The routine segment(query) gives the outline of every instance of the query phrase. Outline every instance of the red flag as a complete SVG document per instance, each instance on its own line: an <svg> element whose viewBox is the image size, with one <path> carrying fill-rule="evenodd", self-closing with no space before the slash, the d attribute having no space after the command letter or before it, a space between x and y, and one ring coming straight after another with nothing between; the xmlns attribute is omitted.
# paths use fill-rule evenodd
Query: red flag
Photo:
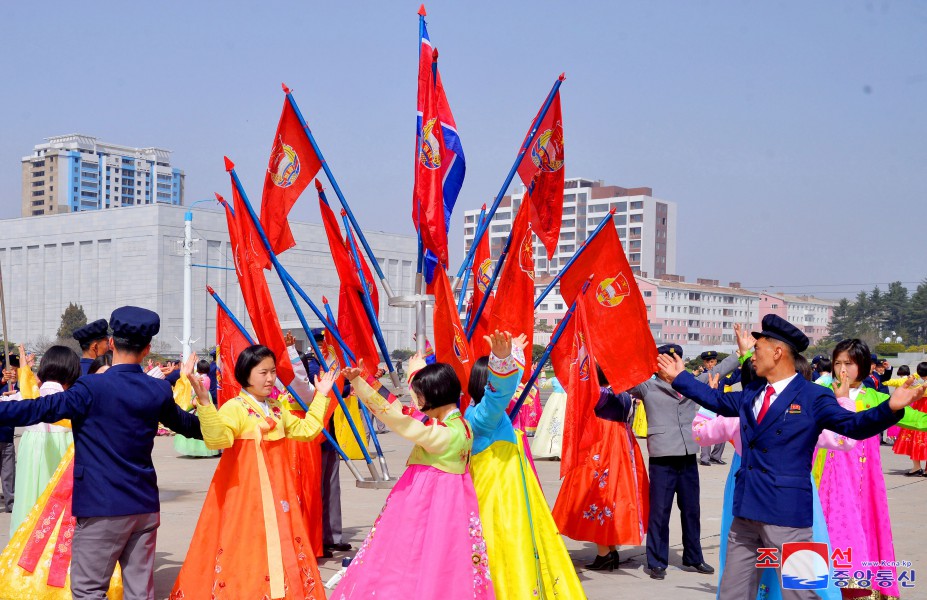
<svg viewBox="0 0 927 600"><path fill-rule="evenodd" d="M547 249L548 260L552 258L556 250L562 221L564 186L564 145L559 89L555 94L548 111L539 125L537 134L530 147L526 149L527 135L521 147L526 151L518 169L519 176L529 191L525 198L530 194L532 208L531 227ZM540 110L532 124L532 130L540 114Z"/></svg>
<svg viewBox="0 0 927 600"><path fill-rule="evenodd" d="M288 213L300 195L321 168L321 163L289 99L285 98L282 112L270 154L263 190L260 221L275 254L279 254L296 245L287 221ZM284 91L289 95L289 91L284 85Z"/></svg>
<svg viewBox="0 0 927 600"><path fill-rule="evenodd" d="M237 396L241 388L234 376L235 364L240 353L251 344L234 323L222 307L218 305L216 321L216 357L219 367L216 372L217 380L217 395L216 402L220 407L227 401Z"/></svg>
<svg viewBox="0 0 927 600"><path fill-rule="evenodd" d="M572 337L561 336L561 345L565 342L570 345L567 393L568 399L563 428L563 445L560 469L560 474L562 478L580 463L585 452L600 438L598 420L595 416L594 409L600 395L596 366L596 355L590 342L592 338L584 302L578 302L571 321ZM561 361L558 379L565 365Z"/></svg>
<svg viewBox="0 0 927 600"><path fill-rule="evenodd" d="M269 259L249 213L242 200L233 181L234 216L226 210L231 246L240 287L257 340L273 351L276 357L277 376L286 386L294 379L294 374L279 322L262 266Z"/></svg>
<svg viewBox="0 0 927 600"><path fill-rule="evenodd" d="M499 278L491 317L489 321L489 330L509 331L514 337L524 333L530 343L533 339L534 321L534 271L533 234L529 224L530 208L527 201L523 201L512 226L510 250ZM531 354L526 352L526 364L523 381L527 380L531 373Z"/></svg>
<svg viewBox="0 0 927 600"><path fill-rule="evenodd" d="M435 354L437 361L450 364L454 369L461 383L464 395L461 401L461 411L464 412L469 402L467 391L472 365L470 350L464 331L461 325L453 292L446 273L444 269L436 268L433 281L435 290L434 322Z"/></svg>
<svg viewBox="0 0 927 600"><path fill-rule="evenodd" d="M361 252L361 247L358 243L353 230L349 230L345 237L345 246L352 260L352 265L356 266L353 253L348 240L348 234L353 242L353 247L357 250L361 263L361 269L369 291L374 312L378 317L379 313L379 299L378 290L374 282L374 279L366 257ZM355 281L358 281L358 290L363 294L363 290L360 286L359 281L355 274ZM344 214L344 209L341 213Z"/></svg>
<svg viewBox="0 0 927 600"><path fill-rule="evenodd" d="M471 278L473 282L473 291L469 302L468 313L471 317L480 304L492 277L494 262L491 257L488 231L481 239L475 252L471 272ZM490 350L482 337L489 334L489 323L493 308L494 300L494 294L490 291L490 296L487 300L485 308L471 338L471 346L474 357L480 357L488 355Z"/></svg>
<svg viewBox="0 0 927 600"><path fill-rule="evenodd" d="M423 91L422 114L418 122L417 139L417 156L414 187L412 216L414 225L421 235L424 248L431 251L438 258L439 266L448 265L448 252L447 229L443 192L443 162L449 156L445 146L443 128L438 112L437 91L434 75L436 69L437 51L432 54L432 68L420 69L419 89Z"/></svg>
<svg viewBox="0 0 927 600"><path fill-rule="evenodd" d="M596 325L591 340L600 365L614 390L624 391L650 378L657 369L657 351L647 318L646 307L618 237L615 227L609 224L589 243L586 249L562 276L560 283L561 297L571 304L589 277L593 274L593 280L583 299L589 319Z"/></svg>
<svg viewBox="0 0 927 600"><path fill-rule="evenodd" d="M358 360L363 359L366 367L371 373L377 370L380 360L376 345L373 340L373 331L364 309L360 294L355 290L342 284L339 296L337 324L340 336L352 351Z"/></svg>
<svg viewBox="0 0 927 600"><path fill-rule="evenodd" d="M338 221L333 211L328 204L324 202L320 195L319 202L319 207L331 254L335 264L339 279L343 285L348 286L355 290L360 291L360 286L349 250L345 246Z"/></svg>
<svg viewBox="0 0 927 600"><path fill-rule="evenodd" d="M323 333L323 340L319 345L325 365L330 369L335 369L339 372L335 382L335 390L344 391L345 380L343 374L343 370L347 365L342 352L336 341L333 338L330 332L326 329ZM327 424L338 405L337 398L333 390L329 394L330 402L324 421Z"/></svg>

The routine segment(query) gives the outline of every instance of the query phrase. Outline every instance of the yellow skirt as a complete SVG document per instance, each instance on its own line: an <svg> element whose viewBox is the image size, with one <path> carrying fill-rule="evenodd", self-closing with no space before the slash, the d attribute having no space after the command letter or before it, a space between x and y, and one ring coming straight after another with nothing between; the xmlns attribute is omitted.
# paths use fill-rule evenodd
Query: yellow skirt
<svg viewBox="0 0 927 600"><path fill-rule="evenodd" d="M362 451L353 433L343 410L339 404L336 408L333 417L335 429L335 437L340 447L351 460L360 460L364 458ZM364 422L360 413L358 401L356 396L352 394L344 399L345 404L348 408L351 418L363 437L364 434Z"/></svg>
<svg viewBox="0 0 927 600"><path fill-rule="evenodd" d="M70 486L68 481L61 482L64 476L73 477L70 468L74 455L73 443L68 449L44 491L14 534L0 556L0 597L4 600L71 600L69 568L62 587L56 587L48 584L53 556L57 545L59 531L63 522L63 515L59 510L54 523L39 523L52 496L59 484ZM42 541L46 542L33 572L28 572L18 564L28 544ZM121 600L124 594L118 563L107 594L108 600ZM64 498L59 496L59 500L63 500L70 504L71 497ZM70 539L63 542L70 544Z"/></svg>
<svg viewBox="0 0 927 600"><path fill-rule="evenodd" d="M528 598L566 598L580 600L586 597L573 565L536 477L525 456L523 433L516 431L518 445L503 441L494 442L489 448L471 457L471 472L478 500L484 536L486 540L490 571L497 600L522 600ZM536 544L539 560L535 562L534 553ZM539 578L543 587L543 596L539 588Z"/></svg>

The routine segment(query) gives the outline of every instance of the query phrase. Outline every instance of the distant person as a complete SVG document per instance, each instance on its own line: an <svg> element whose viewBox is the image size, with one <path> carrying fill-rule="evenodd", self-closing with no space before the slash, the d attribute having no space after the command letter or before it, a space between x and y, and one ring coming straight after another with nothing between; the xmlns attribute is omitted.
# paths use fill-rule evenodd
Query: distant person
<svg viewBox="0 0 927 600"><path fill-rule="evenodd" d="M78 343L82 351L82 355L80 359L81 371L81 375L87 375L90 367L94 359L109 350L108 343L108 322L104 319L99 319L91 323L75 330L71 335Z"/></svg>

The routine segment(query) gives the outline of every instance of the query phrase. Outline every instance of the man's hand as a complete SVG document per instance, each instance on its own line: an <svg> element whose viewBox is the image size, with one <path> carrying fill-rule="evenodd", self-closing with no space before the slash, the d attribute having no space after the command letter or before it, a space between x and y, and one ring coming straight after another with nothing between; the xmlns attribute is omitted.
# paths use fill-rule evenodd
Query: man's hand
<svg viewBox="0 0 927 600"><path fill-rule="evenodd" d="M734 323L735 336L740 356L744 356L748 352L753 349L756 343L756 339L752 336L751 332L744 330L739 323Z"/></svg>
<svg viewBox="0 0 927 600"><path fill-rule="evenodd" d="M685 364L680 356L673 354L660 354L657 358L659 369L657 376L668 383L672 383L678 375L685 371Z"/></svg>
<svg viewBox="0 0 927 600"><path fill-rule="evenodd" d="M500 359L507 359L512 353L513 340L511 335L508 331L502 332L497 330L488 336L484 336L484 339L490 347L493 355Z"/></svg>
<svg viewBox="0 0 927 600"><path fill-rule="evenodd" d="M900 410L910 405L915 401L921 398L927 390L927 384L919 386L914 385L915 377L909 377L901 387L896 388L889 401L890 408L895 411Z"/></svg>

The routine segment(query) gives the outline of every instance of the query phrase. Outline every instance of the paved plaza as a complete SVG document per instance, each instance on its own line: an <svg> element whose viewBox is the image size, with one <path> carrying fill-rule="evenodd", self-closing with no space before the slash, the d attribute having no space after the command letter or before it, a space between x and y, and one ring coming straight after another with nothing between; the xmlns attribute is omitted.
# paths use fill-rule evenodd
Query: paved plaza
<svg viewBox="0 0 927 600"><path fill-rule="evenodd" d="M158 437L155 442L154 459L159 477L162 506L162 522L158 539L156 566L156 598L166 598L182 563L218 458L180 458L173 449L171 437ZM591 572L581 567L595 556L594 545L566 539L566 543L589 599L598 600L621 598L671 598L675 600L707 600L715 596L717 576L685 571L681 568L681 538L677 512L674 508L671 532L670 568L664 581L654 581L644 572L645 556L643 547L620 547L621 568L613 572ZM927 569L927 551L922 539L924 503L927 498L927 478L908 478L903 476L910 464L908 458L896 456L888 446L882 446L882 456L892 517L897 559L911 561L914 570ZM383 504L388 490L357 489L348 470L341 468L345 540L358 547ZM706 562L718 566L718 549L722 493L728 466L700 467L701 484L702 542ZM393 476L401 475L411 445L395 433L381 435L381 443ZM548 501L553 504L560 486L558 462L537 461L537 469ZM324 580L330 577L340 568L341 554L332 559L321 559L319 565ZM917 581L914 589L902 594L903 598L927 598L927 581ZM0 547L8 541L9 515L3 512L0 516ZM724 457L729 459L733 451L729 445ZM639 440L646 455L646 444ZM367 469L360 463L362 473Z"/></svg>

